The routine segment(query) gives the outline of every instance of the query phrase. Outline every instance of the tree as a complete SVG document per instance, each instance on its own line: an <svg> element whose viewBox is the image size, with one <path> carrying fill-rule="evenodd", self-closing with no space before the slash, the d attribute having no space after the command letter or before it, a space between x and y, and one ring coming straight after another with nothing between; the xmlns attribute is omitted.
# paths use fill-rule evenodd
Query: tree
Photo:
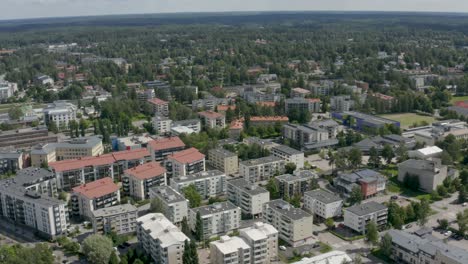
<svg viewBox="0 0 468 264"><path fill-rule="evenodd" d="M23 116L23 112L19 106L14 106L8 110L8 114L11 120L18 120Z"/></svg>
<svg viewBox="0 0 468 264"><path fill-rule="evenodd" d="M382 156L385 160L387 164L390 164L395 156L394 152L392 148L389 144L385 144L383 149L382 150Z"/></svg>
<svg viewBox="0 0 468 264"><path fill-rule="evenodd" d="M202 198L200 194L197 190L195 186L196 185L191 184L183 189L184 196L189 200L189 204L190 208L195 208L200 206L202 201Z"/></svg>
<svg viewBox="0 0 468 264"><path fill-rule="evenodd" d="M370 221L366 226L366 237L368 241L374 245L376 245L378 241L378 231L376 223L374 221Z"/></svg>
<svg viewBox="0 0 468 264"><path fill-rule="evenodd" d="M272 200L280 198L280 194L278 185L277 185L275 180L274 178L270 178L266 186L266 189L269 191L270 195L270 199Z"/></svg>
<svg viewBox="0 0 468 264"><path fill-rule="evenodd" d="M156 197L152 199L150 203L150 212L155 213L163 213L164 211L164 205L161 199L160 199Z"/></svg>
<svg viewBox="0 0 468 264"><path fill-rule="evenodd" d="M192 235L191 230L190 228L186 217L183 217L183 219L181 223L181 230L186 236L191 237Z"/></svg>
<svg viewBox="0 0 468 264"><path fill-rule="evenodd" d="M400 143L398 147L396 148L395 153L396 158L398 163L401 163L407 160L408 158L408 150L405 144L404 143Z"/></svg>
<svg viewBox="0 0 468 264"><path fill-rule="evenodd" d="M381 164L381 159L379 155L378 150L374 147L372 147L369 152L369 155L368 166L374 168L379 168Z"/></svg>
<svg viewBox="0 0 468 264"><path fill-rule="evenodd" d="M382 254L388 258L390 258L392 251L392 237L387 233L381 238L380 247Z"/></svg>
<svg viewBox="0 0 468 264"><path fill-rule="evenodd" d="M197 212L196 217L195 234L195 238L199 241L203 241L204 237L203 222L200 212Z"/></svg>
<svg viewBox="0 0 468 264"><path fill-rule="evenodd" d="M111 254L113 250L113 244L112 240L104 236L95 234L89 236L83 241L82 246L83 252L89 262L97 264L108 264Z"/></svg>
<svg viewBox="0 0 468 264"><path fill-rule="evenodd" d="M467 230L468 226L468 209L466 209L462 212L457 213L456 218L457 223L459 228L458 229L460 235L464 236Z"/></svg>
<svg viewBox="0 0 468 264"><path fill-rule="evenodd" d="M363 196L361 188L358 186L354 186L356 187L353 187L351 192L350 194L349 201L352 205L361 203L362 199L363 201Z"/></svg>
<svg viewBox="0 0 468 264"><path fill-rule="evenodd" d="M296 208L300 208L301 206L301 195L299 194L295 194L289 201L289 203L295 207Z"/></svg>
<svg viewBox="0 0 468 264"><path fill-rule="evenodd" d="M325 220L325 224L326 226L329 230L334 228L335 223L334 222L333 218L328 218Z"/></svg>
<svg viewBox="0 0 468 264"><path fill-rule="evenodd" d="M109 264L119 264L120 262L118 257L115 252L116 251L112 251L109 261Z"/></svg>
<svg viewBox="0 0 468 264"><path fill-rule="evenodd" d="M293 174L296 169L296 164L291 162L287 163L286 162L285 169L286 174Z"/></svg>
<svg viewBox="0 0 468 264"><path fill-rule="evenodd" d="M361 166L362 164L362 153L360 149L356 148L352 148L348 153L347 158L349 165L352 168L357 168Z"/></svg>
<svg viewBox="0 0 468 264"><path fill-rule="evenodd" d="M425 226L426 222L427 224L429 214L431 209L430 206L429 201L426 199L422 199L422 202L421 200L420 205L417 216L418 218L418 224L421 226Z"/></svg>
<svg viewBox="0 0 468 264"><path fill-rule="evenodd" d="M446 219L438 219L437 221L439 225L439 228L443 230L447 230L449 226L449 221Z"/></svg>
<svg viewBox="0 0 468 264"><path fill-rule="evenodd" d="M458 200L459 203L463 203L467 201L466 187L462 185L461 185L459 189Z"/></svg>
<svg viewBox="0 0 468 264"><path fill-rule="evenodd" d="M184 243L183 262L183 264L197 264L199 263L198 259L197 246L194 240L191 240L190 243L186 240Z"/></svg>
<svg viewBox="0 0 468 264"><path fill-rule="evenodd" d="M352 263L355 264L362 264L362 259L360 255L358 254L356 254L354 258Z"/></svg>
<svg viewBox="0 0 468 264"><path fill-rule="evenodd" d="M407 220L410 221L411 221L415 220L416 216L412 205L410 204L406 207L405 211Z"/></svg>

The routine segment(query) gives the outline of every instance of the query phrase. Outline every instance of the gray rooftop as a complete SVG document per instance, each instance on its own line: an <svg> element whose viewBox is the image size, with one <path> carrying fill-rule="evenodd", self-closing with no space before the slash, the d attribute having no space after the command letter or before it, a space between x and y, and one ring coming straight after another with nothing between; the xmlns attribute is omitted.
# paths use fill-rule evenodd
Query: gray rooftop
<svg viewBox="0 0 468 264"><path fill-rule="evenodd" d="M219 156L223 156L224 158L233 157L237 157L237 154L233 152L227 150L223 148L214 148L216 149L211 149L209 152L210 156L212 155Z"/></svg>
<svg viewBox="0 0 468 264"><path fill-rule="evenodd" d="M232 185L237 187L237 188L241 189L245 192L251 195L255 195L264 193L268 193L268 192L265 188L257 186L248 182L243 179L235 179L227 182L228 185Z"/></svg>
<svg viewBox="0 0 468 264"><path fill-rule="evenodd" d="M218 170L212 170L208 171L204 171L196 173L189 175L176 178L172 178L171 181L173 181L179 183L187 182L196 180L201 179L210 178L212 177L225 176L225 173L222 172Z"/></svg>
<svg viewBox="0 0 468 264"><path fill-rule="evenodd" d="M93 216L96 217L108 217L121 214L131 213L133 212L136 216L138 211L138 210L134 205L128 204L122 204L120 205L113 206L111 207L103 208L96 210L92 211Z"/></svg>
<svg viewBox="0 0 468 264"><path fill-rule="evenodd" d="M339 174L337 178L334 178L342 181L346 181L350 183L355 183L359 181L367 182L380 181L385 181L386 179L382 174L373 170L367 169L363 169L365 170L361 170L350 173L344 174Z"/></svg>
<svg viewBox="0 0 468 264"><path fill-rule="evenodd" d="M397 121L372 115L370 115L358 112L350 111L346 111L348 112L343 112L343 115L347 115L355 118L365 120L365 122L366 122L378 125L391 124L396 123Z"/></svg>
<svg viewBox="0 0 468 264"><path fill-rule="evenodd" d="M172 124L174 126L186 126L195 124L200 123L200 120L198 119L186 119L188 120L173 121Z"/></svg>
<svg viewBox="0 0 468 264"><path fill-rule="evenodd" d="M410 159L398 164L398 167L402 167L411 168L417 170L425 170L434 171L434 168L439 168L443 166L440 160L439 159L427 160L422 160Z"/></svg>
<svg viewBox="0 0 468 264"><path fill-rule="evenodd" d="M295 172L292 176L291 174L286 174L275 177L275 179L276 179L281 182L286 182L305 181L310 180L316 178L318 178L318 175L311 171L305 170L301 170L303 171L299 171Z"/></svg>
<svg viewBox="0 0 468 264"><path fill-rule="evenodd" d="M84 137L76 138L66 141L57 143L39 144L32 148L31 153L32 154L47 154L54 150L58 148L77 148L75 149L82 148L91 148L101 143L103 139L99 136L91 136L89 137Z"/></svg>
<svg viewBox="0 0 468 264"><path fill-rule="evenodd" d="M279 146L275 146L271 149L274 151L275 150L286 153L286 154L291 155L303 154L304 153L288 146L284 145L277 145Z"/></svg>
<svg viewBox="0 0 468 264"><path fill-rule="evenodd" d="M196 213L199 212L201 216L209 215L213 214L230 210L241 209L232 203L228 201L224 202L222 202L200 207L190 209Z"/></svg>
<svg viewBox="0 0 468 264"><path fill-rule="evenodd" d="M373 201L367 203L355 205L351 207L346 208L345 211L348 211L354 214L359 216L363 216L380 211L385 210L388 208L384 205Z"/></svg>
<svg viewBox="0 0 468 264"><path fill-rule="evenodd" d="M252 166L274 162L278 162L283 161L282 159L274 156L266 156L268 157L263 157L261 158L248 160L240 162L240 164L247 166Z"/></svg>
<svg viewBox="0 0 468 264"><path fill-rule="evenodd" d="M155 195L159 198L163 200L168 204L173 203L179 202L186 201L186 198L181 194L169 186L161 186L157 187L151 188L150 193Z"/></svg>
<svg viewBox="0 0 468 264"><path fill-rule="evenodd" d="M325 204L328 204L340 201L342 201L342 200L339 196L327 191L321 189L317 189L317 190L308 191L304 193L304 196L308 196L313 198Z"/></svg>
<svg viewBox="0 0 468 264"><path fill-rule="evenodd" d="M308 213L303 210L298 208L294 208L292 205L285 201L281 199L277 199L269 202L267 204L269 208L293 220L299 220L306 217L311 217L311 214Z"/></svg>

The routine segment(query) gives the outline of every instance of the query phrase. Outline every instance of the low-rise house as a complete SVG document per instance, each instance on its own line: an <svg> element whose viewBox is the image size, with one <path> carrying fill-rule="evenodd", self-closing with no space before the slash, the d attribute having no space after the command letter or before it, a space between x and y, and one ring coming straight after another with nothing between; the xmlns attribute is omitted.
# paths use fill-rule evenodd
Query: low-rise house
<svg viewBox="0 0 468 264"><path fill-rule="evenodd" d="M429 160L422 160L410 159L398 164L398 180L401 182L405 182L405 178L410 177L417 177L419 182L419 188L424 191L429 193L436 190L437 186L441 185L447 177L452 177L452 178L457 176L457 171L449 169L446 165L442 165L441 160L437 159Z"/></svg>
<svg viewBox="0 0 468 264"><path fill-rule="evenodd" d="M137 219L137 237L138 241L145 252L145 253L149 255L154 263L175 264L181 264L184 250L184 245L186 241L190 241L190 239L183 233L161 213L149 213Z"/></svg>
<svg viewBox="0 0 468 264"><path fill-rule="evenodd" d="M311 190L314 186L314 181L318 180L318 175L310 171L297 171L293 174L286 174L275 177L275 181L278 187L280 195L283 198L287 197L291 198L297 195L301 196L307 191Z"/></svg>
<svg viewBox="0 0 468 264"><path fill-rule="evenodd" d="M352 173L340 174L335 178L333 179L333 183L336 189L346 197L349 197L354 187L360 187L364 199L374 196L379 193L385 191L386 185L386 178L381 174L375 171L368 169L364 169Z"/></svg>
<svg viewBox="0 0 468 264"><path fill-rule="evenodd" d="M204 199L208 199L210 197L214 197L226 194L226 174L218 170L210 170L179 177L175 177L171 179L171 187L179 192L183 192L183 189L191 185L194 185L198 192Z"/></svg>
<svg viewBox="0 0 468 264"><path fill-rule="evenodd" d="M181 194L169 186L160 186L156 187L150 189L150 198L153 199L155 198L160 200L162 204L162 213L173 223L179 226L185 217L188 222L188 200Z"/></svg>
<svg viewBox="0 0 468 264"><path fill-rule="evenodd" d="M243 179L235 179L233 180L227 181L227 197L229 201L241 208L243 214L250 216L255 217L261 216L263 209L264 204L270 201L270 194L265 188L254 185L248 182Z"/></svg>
<svg viewBox="0 0 468 264"><path fill-rule="evenodd" d="M205 171L206 167L205 166L205 155L200 152L195 148L192 148L181 151L168 156L165 164L167 169L168 175L175 177L180 177L193 174L198 172Z"/></svg>
<svg viewBox="0 0 468 264"><path fill-rule="evenodd" d="M224 128L226 124L225 123L225 116L222 114L212 111L206 111L202 112L199 112L198 114L201 120L201 124L203 128L209 129L220 128Z"/></svg>
<svg viewBox="0 0 468 264"><path fill-rule="evenodd" d="M239 168L240 176L252 184L261 183L266 183L272 176L284 173L285 169L285 161L277 157L271 156L255 159L243 161L239 163Z"/></svg>
<svg viewBox="0 0 468 264"><path fill-rule="evenodd" d="M468 263L468 252L464 249L442 242L444 241L439 240L434 237L424 238L399 230L391 229L388 233L392 239L392 249L390 258L397 263L414 264L439 264L446 263L461 264Z"/></svg>
<svg viewBox="0 0 468 264"><path fill-rule="evenodd" d="M313 230L313 216L301 209L295 208L285 201L280 199L281 200L274 200L264 204L263 213L264 221L277 229L279 233L279 238L281 239L293 247L314 243L315 241L312 234Z"/></svg>
<svg viewBox="0 0 468 264"><path fill-rule="evenodd" d="M192 230L195 231L196 225L197 214L199 214L203 222L203 232L204 238L210 238L210 237L222 234L226 234L232 231L236 230L240 227L241 213L241 209L230 202L222 202L190 209L189 212L189 223Z"/></svg>
<svg viewBox="0 0 468 264"><path fill-rule="evenodd" d="M80 216L86 219L92 219L92 211L99 209L109 207L116 205L120 203L120 193L119 188L113 181L110 177L108 177L73 188L71 195L72 215L76 216Z"/></svg>
<svg viewBox="0 0 468 264"><path fill-rule="evenodd" d="M138 216L138 209L134 206L130 204L123 204L121 205L116 205L111 207L103 208L92 211L92 221L93 229L94 233L105 234L109 233L114 232L119 235L133 233L136 231L136 220Z"/></svg>
<svg viewBox="0 0 468 264"><path fill-rule="evenodd" d="M342 215L343 200L338 196L333 193L320 189L305 192L303 197L304 203L303 207L307 211L323 219L338 217Z"/></svg>
<svg viewBox="0 0 468 264"><path fill-rule="evenodd" d="M239 163L237 153L231 152L221 147L220 148L216 148L209 150L208 156L210 165L216 169L220 170L228 175L231 175L239 172Z"/></svg>
<svg viewBox="0 0 468 264"><path fill-rule="evenodd" d="M292 163L296 165L296 169L299 170L303 168L304 166L304 153L302 152L287 146L283 145L274 146L271 150L272 155L280 158L284 160L288 163Z"/></svg>
<svg viewBox="0 0 468 264"><path fill-rule="evenodd" d="M185 145L179 137L169 137L167 138L163 138L157 139L148 143L148 150L150 151L151 155L155 161L163 161L168 156L185 149Z"/></svg>
<svg viewBox="0 0 468 264"><path fill-rule="evenodd" d="M378 228L383 228L387 224L388 212L388 208L384 205L373 201L367 203L355 205L344 209L344 225L357 232L362 234L366 234L366 227L369 223L371 221L375 222Z"/></svg>
<svg viewBox="0 0 468 264"><path fill-rule="evenodd" d="M122 183L124 192L137 200L143 200L149 198L149 192L150 188L158 186L162 186L167 185L166 173L166 169L157 162L150 162L135 167L127 170L124 172L124 176L122 178Z"/></svg>
<svg viewBox="0 0 468 264"><path fill-rule="evenodd" d="M70 224L69 219L67 203L57 199L57 181L52 171L45 169L31 167L18 171L16 177L3 180L0 181L0 215L19 226L23 225L35 230L41 235L51 239L66 234Z"/></svg>
<svg viewBox="0 0 468 264"><path fill-rule="evenodd" d="M21 151L17 150L13 148L10 148L6 149L0 149L0 174L13 173L15 173L20 170L25 166L25 160L27 156Z"/></svg>

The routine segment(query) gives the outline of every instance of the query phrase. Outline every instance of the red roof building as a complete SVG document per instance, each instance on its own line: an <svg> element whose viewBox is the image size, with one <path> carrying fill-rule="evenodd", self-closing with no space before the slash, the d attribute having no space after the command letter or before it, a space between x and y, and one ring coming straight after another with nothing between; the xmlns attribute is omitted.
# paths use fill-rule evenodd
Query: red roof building
<svg viewBox="0 0 468 264"><path fill-rule="evenodd" d="M165 168L161 166L159 162L149 162L127 170L126 169L125 174L140 180L144 180L148 179L165 174L166 173L166 169Z"/></svg>
<svg viewBox="0 0 468 264"><path fill-rule="evenodd" d="M225 112L229 109L234 110L236 109L236 105L218 105L217 108L218 112Z"/></svg>
<svg viewBox="0 0 468 264"><path fill-rule="evenodd" d="M150 188L159 186L163 186L167 185L166 174L166 169L161 166L159 162L149 162L151 163L146 163L125 171L125 175L123 179L123 189L125 193L133 197L138 200L141 200L149 198L149 192Z"/></svg>
<svg viewBox="0 0 468 264"><path fill-rule="evenodd" d="M166 138L163 138L154 140L149 142L148 145L148 149L150 150L151 154L154 158L154 160L159 161L161 161L167 157L167 156L179 151L181 151L185 149L185 145L183 141L178 137L170 137Z"/></svg>
<svg viewBox="0 0 468 264"><path fill-rule="evenodd" d="M155 115L165 116L167 117L169 113L169 103L166 101L162 100L158 98L153 98L148 100L148 102L153 106L153 110Z"/></svg>
<svg viewBox="0 0 468 264"><path fill-rule="evenodd" d="M168 167L168 172L175 177L185 176L202 171L205 171L205 155L201 153L195 148L191 148L175 153L172 155L168 156L168 164L170 164L169 169Z"/></svg>
<svg viewBox="0 0 468 264"><path fill-rule="evenodd" d="M72 189L73 194L79 194L89 199L94 199L119 191L119 187L113 181L110 177L107 177L102 179L85 184L79 186Z"/></svg>
<svg viewBox="0 0 468 264"><path fill-rule="evenodd" d="M276 102L272 101L260 101L255 104L266 107L274 107L276 106Z"/></svg>

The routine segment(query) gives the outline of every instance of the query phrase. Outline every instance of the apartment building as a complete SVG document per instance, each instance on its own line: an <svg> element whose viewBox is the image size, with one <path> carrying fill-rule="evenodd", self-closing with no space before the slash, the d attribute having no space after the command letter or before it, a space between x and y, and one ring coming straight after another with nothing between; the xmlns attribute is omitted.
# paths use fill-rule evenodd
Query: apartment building
<svg viewBox="0 0 468 264"><path fill-rule="evenodd" d="M77 107L69 102L63 101L55 101L47 106L47 107L43 109L44 119L48 127L51 123L55 123L56 127L61 130L67 129L70 121L76 121Z"/></svg>
<svg viewBox="0 0 468 264"><path fill-rule="evenodd" d="M137 98L140 102L147 102L147 101L152 99L156 97L154 89L144 89L142 90L136 90ZM138 85L139 87L139 84Z"/></svg>
<svg viewBox="0 0 468 264"><path fill-rule="evenodd" d="M162 100L158 98L154 98L147 101L151 106L152 106L154 115L157 116L162 116L166 117L169 116L169 103L166 101Z"/></svg>
<svg viewBox="0 0 468 264"><path fill-rule="evenodd" d="M270 194L265 188L257 186L248 182L243 179L235 179L233 180L227 181L227 197L229 201L241 208L243 214L253 217L257 217L262 215L263 209L264 204L270 201Z"/></svg>
<svg viewBox="0 0 468 264"><path fill-rule="evenodd" d="M126 137L113 138L112 141L112 148L117 151L132 150L144 148L148 148L148 146L149 142L153 141L153 139L151 135L147 134L144 134L140 135L134 135Z"/></svg>
<svg viewBox="0 0 468 264"><path fill-rule="evenodd" d="M288 163L292 163L296 165L296 169L299 170L303 168L304 166L304 153L295 149L292 148L285 145L280 145L273 147L271 150L272 155L280 158L284 160Z"/></svg>
<svg viewBox="0 0 468 264"><path fill-rule="evenodd" d="M58 138L57 135L49 135L48 127L42 126L37 127L4 131L0 134L0 147L4 147L25 148L29 148L35 145L42 143L49 143L58 142Z"/></svg>
<svg viewBox="0 0 468 264"><path fill-rule="evenodd" d="M138 216L138 209L134 206L130 204L124 204L120 205L116 205L111 207L103 208L92 211L92 217L91 221L93 226L94 233L105 234L112 232L114 232L120 235L128 234L136 232L136 220Z"/></svg>
<svg viewBox="0 0 468 264"><path fill-rule="evenodd" d="M185 217L188 222L188 200L181 194L169 186L161 186L155 187L150 189L150 200L155 198L160 200L163 206L163 213L173 224L179 225Z"/></svg>
<svg viewBox="0 0 468 264"><path fill-rule="evenodd" d="M398 179L400 182L404 182L406 177L417 177L419 181L419 188L424 191L429 193L436 190L437 186L441 185L446 178L455 176L456 171L449 169L446 165L442 165L441 159L423 160L410 159L398 164Z"/></svg>
<svg viewBox="0 0 468 264"><path fill-rule="evenodd" d="M345 197L349 197L354 187L360 187L363 195L364 199L375 196L377 194L385 191L386 187L386 177L379 173L373 170L368 169L364 169L350 173L344 173L339 175L333 179L333 184L336 189Z"/></svg>
<svg viewBox="0 0 468 264"><path fill-rule="evenodd" d="M92 211L99 209L114 206L120 203L120 195L119 186L115 184L112 179L112 178L109 177L81 185L72 189L71 198L72 211L72 215L76 216L80 216L86 219L92 219Z"/></svg>
<svg viewBox="0 0 468 264"><path fill-rule="evenodd" d="M358 204L344 209L344 225L355 231L359 233L365 234L367 224L371 221L375 222L378 228L383 228L387 224L388 212L388 208L384 205L373 201L366 203L362 204Z"/></svg>
<svg viewBox="0 0 468 264"><path fill-rule="evenodd" d="M186 176L176 177L171 179L171 187L177 191L182 193L183 189L191 185L194 185L198 192L202 197L203 199L207 199L210 197L214 197L226 194L226 174L218 170L212 170L208 171L204 171L192 174Z"/></svg>
<svg viewBox="0 0 468 264"><path fill-rule="evenodd" d="M205 171L205 155L200 152L195 148L192 148L177 152L173 154L168 156L165 164L167 169L168 175L171 177L180 177L193 174L198 172Z"/></svg>
<svg viewBox="0 0 468 264"><path fill-rule="evenodd" d="M304 111L313 113L317 113L321 111L321 100L317 98L291 98L285 100L285 112L288 113L295 110L300 112Z"/></svg>
<svg viewBox="0 0 468 264"><path fill-rule="evenodd" d="M201 123L200 119L186 119L188 120L173 121L172 123L171 132L184 131L188 131L188 134L195 133L200 133L201 131Z"/></svg>
<svg viewBox="0 0 468 264"><path fill-rule="evenodd" d="M332 112L332 118L342 121L342 124L353 129L364 132L372 134L376 134L377 130L384 127L387 125L393 125L396 127L400 127L400 122L380 117L374 115L370 115L358 112L348 111L343 112Z"/></svg>
<svg viewBox="0 0 468 264"><path fill-rule="evenodd" d="M48 164L52 162L63 160L76 159L81 157L85 157L102 155L104 152L104 150L102 142L102 138L97 136L91 136L89 137L84 137L71 139L67 141L56 143L41 144L37 145L32 148L30 153L31 161L31 166L39 167L43 164Z"/></svg>
<svg viewBox="0 0 468 264"><path fill-rule="evenodd" d="M331 218L338 217L342 215L342 211L343 201L339 196L333 193L320 189L315 190L304 192L303 200L304 204L303 205L303 209L322 219L326 219Z"/></svg>
<svg viewBox="0 0 468 264"><path fill-rule="evenodd" d="M291 198L297 195L301 196L307 191L311 190L314 186L314 181L318 180L318 175L311 171L297 171L293 174L286 174L275 177L275 181L279 189L280 196L283 198L287 197Z"/></svg>
<svg viewBox="0 0 468 264"><path fill-rule="evenodd" d="M155 139L154 141L150 141L148 144L148 149L150 152L153 159L160 162L167 158L167 156L171 155L177 152L181 151L185 149L185 145L179 137L166 137L168 138L163 138Z"/></svg>
<svg viewBox="0 0 468 264"><path fill-rule="evenodd" d="M345 252L341 251L330 251L330 252L322 254L312 257L305 257L300 260L301 261L294 262L294 264L334 264L349 263L353 263L353 261L351 257Z"/></svg>
<svg viewBox="0 0 468 264"><path fill-rule="evenodd" d="M149 198L149 194L150 188L158 186L162 186L167 185L166 173L166 169L161 166L159 162L150 162L125 170L124 175L122 179L123 192L129 195L137 200L143 200Z"/></svg>
<svg viewBox="0 0 468 264"><path fill-rule="evenodd" d="M272 225L261 222L256 222L253 226L239 230L239 236L250 246L251 250L251 264L262 264L271 263L278 260L278 230L273 227Z"/></svg>
<svg viewBox="0 0 468 264"><path fill-rule="evenodd" d="M209 150L208 156L209 158L209 164L213 167L227 174L228 175L232 175L238 173L239 169L239 163L237 153L231 152L221 147Z"/></svg>
<svg viewBox="0 0 468 264"><path fill-rule="evenodd" d="M0 149L0 174L13 173L15 173L20 170L26 165L26 161L27 155L26 155L21 151L17 150L13 148L6 148L4 149Z"/></svg>
<svg viewBox="0 0 468 264"><path fill-rule="evenodd" d="M65 234L70 224L67 205L67 202L56 199L57 193L57 182L52 172L45 169L31 167L18 171L16 177L3 180L0 181L0 215L6 219L13 222L18 225L24 225L36 230L41 235L52 239L58 236Z"/></svg>
<svg viewBox="0 0 468 264"><path fill-rule="evenodd" d="M59 188L67 191L79 185L107 177L111 177L113 179L120 179L124 172L126 170L153 160L147 149L136 149L132 150L111 153L95 157L86 157L70 160L59 161L50 163L49 166L54 172L58 180Z"/></svg>
<svg viewBox="0 0 468 264"><path fill-rule="evenodd" d="M201 120L201 124L203 128L209 129L220 128L224 128L226 124L225 123L225 116L222 114L212 111L206 111L202 112L199 112L198 115Z"/></svg>
<svg viewBox="0 0 468 264"><path fill-rule="evenodd" d="M1 80L0 81L0 101L6 101L8 98L13 97L16 91L17 93L18 89L17 83L12 83L7 81Z"/></svg>
<svg viewBox="0 0 468 264"><path fill-rule="evenodd" d="M412 264L461 264L468 263L468 252L464 249L445 243L442 241L430 236L425 238L399 230L391 229L388 233L392 238L392 249L390 258L397 263Z"/></svg>
<svg viewBox="0 0 468 264"><path fill-rule="evenodd" d="M304 98L311 94L311 91L308 90L303 88L297 87L299 88L295 88L291 89L291 97L294 98Z"/></svg>
<svg viewBox="0 0 468 264"><path fill-rule="evenodd" d="M279 238L283 240L293 247L297 247L303 245L315 243L312 232L313 232L313 216L301 209L295 208L284 200L279 199L277 200L273 200L263 205L263 215L264 221L277 229L279 233Z"/></svg>
<svg viewBox="0 0 468 264"><path fill-rule="evenodd" d="M152 118L152 124L154 129L157 134L162 135L166 134L171 132L172 120L167 117L161 116L160 117L159 115Z"/></svg>
<svg viewBox="0 0 468 264"><path fill-rule="evenodd" d="M137 239L143 249L151 258L154 263L169 264L182 264L183 262L184 242L191 240L183 233L161 213L149 213L137 219Z"/></svg>
<svg viewBox="0 0 468 264"><path fill-rule="evenodd" d="M189 209L189 223L192 230L195 231L197 214L199 214L203 222L203 228L204 238L209 238L216 235L225 234L237 229L240 227L241 213L241 209L230 202L221 202L210 205L194 208Z"/></svg>
<svg viewBox="0 0 468 264"><path fill-rule="evenodd" d="M353 109L355 102L352 100L350 95L342 95L340 96L334 96L330 97L330 108L332 111L341 112L349 111Z"/></svg>
<svg viewBox="0 0 468 264"><path fill-rule="evenodd" d="M302 149L307 150L317 148L323 145L323 147L332 146L338 144L338 141L333 138L329 137L330 132L326 129L309 125L304 125L292 124L290 123L283 126L283 137L290 140Z"/></svg>
<svg viewBox="0 0 468 264"><path fill-rule="evenodd" d="M210 98L194 100L192 102L192 110L194 111L198 111L201 109L210 111L214 111L216 106L223 105L228 105L229 103L229 99L224 98L210 97Z"/></svg>
<svg viewBox="0 0 468 264"><path fill-rule="evenodd" d="M250 246L241 238L234 236L233 237L227 236L221 236L219 240L217 241L210 242L210 264L251 264L252 250Z"/></svg>
<svg viewBox="0 0 468 264"><path fill-rule="evenodd" d="M285 167L286 162L282 159L274 156L269 156L256 159L249 160L243 161L239 163L239 172L241 177L252 184L259 183L266 183L272 176L284 173Z"/></svg>

